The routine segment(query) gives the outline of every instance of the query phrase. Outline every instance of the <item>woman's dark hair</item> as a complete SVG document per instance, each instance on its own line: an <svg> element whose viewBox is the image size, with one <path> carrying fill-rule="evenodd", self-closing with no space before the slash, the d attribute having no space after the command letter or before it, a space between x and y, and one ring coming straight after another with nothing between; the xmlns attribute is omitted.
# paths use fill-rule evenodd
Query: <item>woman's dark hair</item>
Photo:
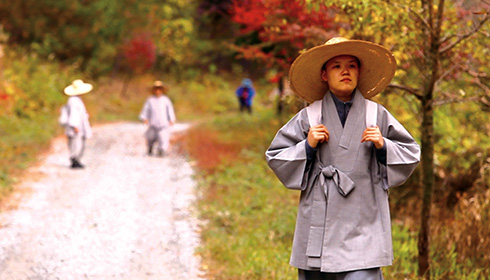
<svg viewBox="0 0 490 280"><path fill-rule="evenodd" d="M328 62L329 61L334 58L333 56L332 58L328 60L322 65L321 70L326 70L326 65ZM355 56L353 56L356 60L359 68L361 67L361 64L359 59ZM353 55L349 55L351 56ZM338 56L334 56L336 57Z"/></svg>

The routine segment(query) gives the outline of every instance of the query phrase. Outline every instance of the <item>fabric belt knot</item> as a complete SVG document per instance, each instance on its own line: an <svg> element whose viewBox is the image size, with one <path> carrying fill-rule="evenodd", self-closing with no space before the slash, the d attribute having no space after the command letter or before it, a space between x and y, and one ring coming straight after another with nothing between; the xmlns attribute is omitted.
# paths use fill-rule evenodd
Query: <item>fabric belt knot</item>
<svg viewBox="0 0 490 280"><path fill-rule="evenodd" d="M331 165L325 167L321 167L321 172L324 176L320 176L320 183L324 188L325 195L327 196L327 180L334 183L338 190L341 195L346 196L354 189L355 185L353 181L344 173Z"/></svg>
<svg viewBox="0 0 490 280"><path fill-rule="evenodd" d="M313 200L311 214L311 222L306 251L308 257L307 266L314 268L321 268L321 257L323 249L323 244L325 228L328 197L328 193L329 189L337 188L340 194L345 197L353 190L355 186L353 181L344 173L331 165L323 167L320 162L320 172L317 173L319 185L313 190L316 192L316 199ZM322 191L324 192L324 199L318 199Z"/></svg>

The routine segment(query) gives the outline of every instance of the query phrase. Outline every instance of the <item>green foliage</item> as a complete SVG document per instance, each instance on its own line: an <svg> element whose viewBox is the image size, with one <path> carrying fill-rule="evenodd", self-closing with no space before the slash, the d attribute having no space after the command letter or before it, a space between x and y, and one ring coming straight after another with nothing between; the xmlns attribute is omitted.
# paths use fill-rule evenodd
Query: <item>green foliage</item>
<svg viewBox="0 0 490 280"><path fill-rule="evenodd" d="M201 56L203 43L197 36L197 31L195 28L196 22L194 18L194 14L196 10L195 1L185 0L173 0L167 1L156 7L154 15L155 23L153 33L160 58L158 67L171 73L179 80L183 79L189 67L200 64L200 59L206 60L206 58Z"/></svg>
<svg viewBox="0 0 490 280"><path fill-rule="evenodd" d="M0 92L5 97L0 100L0 136L2 140L0 146L0 196L9 192L11 188L11 184L16 181L14 175L20 169L26 168L35 158L42 149L46 148L53 135L59 133L60 129L57 123L58 110L66 98L62 93L64 86L70 83L77 72L71 67L62 67L53 61L46 61L19 48L17 50L5 49L2 66Z"/></svg>
<svg viewBox="0 0 490 280"><path fill-rule="evenodd" d="M236 111L238 105L235 93L236 88L241 83L238 81L234 84L225 81L222 76L220 76L209 74L204 75L196 74L194 79L173 85L169 94L181 108L180 114L187 119L200 119L204 116L211 116Z"/></svg>
<svg viewBox="0 0 490 280"><path fill-rule="evenodd" d="M59 65L42 60L37 55L20 50L14 53L7 51L8 63L3 72L3 76L6 82L5 85L6 92L14 104L12 109L13 113L20 117L33 118L33 114L41 112L47 112L55 110L64 99L61 86L69 83L75 71L68 67L62 69Z"/></svg>
<svg viewBox="0 0 490 280"><path fill-rule="evenodd" d="M393 266L383 268L383 274L386 279L416 279L417 263L417 236L415 232L411 232L408 228L399 223L395 222L392 225L393 246L394 256Z"/></svg>
<svg viewBox="0 0 490 280"><path fill-rule="evenodd" d="M150 25L148 14L150 10L155 9L160 5L158 1L152 0L141 1L125 0L118 1L112 0L87 1L75 0L62 1L52 0L24 0L22 1L1 1L0 6L0 23L10 35L9 41L14 44L20 44L31 47L35 52L44 57L53 56L63 61L78 62L82 70L97 76L107 72L112 66L115 56L115 49L131 31L144 28Z"/></svg>

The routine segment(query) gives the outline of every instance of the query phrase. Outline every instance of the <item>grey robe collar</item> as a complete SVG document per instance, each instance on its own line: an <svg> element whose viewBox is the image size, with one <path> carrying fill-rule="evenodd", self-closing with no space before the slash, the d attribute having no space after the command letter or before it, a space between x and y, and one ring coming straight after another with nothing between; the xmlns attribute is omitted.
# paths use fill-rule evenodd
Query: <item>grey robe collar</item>
<svg viewBox="0 0 490 280"><path fill-rule="evenodd" d="M327 165L333 163L342 169L345 169L344 164L347 164L346 159L352 163L356 156L359 148L361 144L362 134L365 129L365 100L360 91L356 90L353 100L353 103L346 120L345 126L343 128L335 105L330 94L325 94L322 107L322 122L327 128L330 133L330 137L329 141L326 145L322 145L320 154L324 165ZM331 162L325 162L325 159L327 159Z"/></svg>

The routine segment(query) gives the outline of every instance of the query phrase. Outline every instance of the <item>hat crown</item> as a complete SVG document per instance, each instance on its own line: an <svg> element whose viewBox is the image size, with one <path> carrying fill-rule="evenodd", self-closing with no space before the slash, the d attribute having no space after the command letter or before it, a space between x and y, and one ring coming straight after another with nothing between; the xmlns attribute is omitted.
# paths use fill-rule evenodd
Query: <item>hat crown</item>
<svg viewBox="0 0 490 280"><path fill-rule="evenodd" d="M77 89L82 87L84 84L83 80L79 79L75 80L72 83L73 88Z"/></svg>
<svg viewBox="0 0 490 280"><path fill-rule="evenodd" d="M333 38L332 38L325 43L325 45L331 45L343 42L349 41L349 39L342 37L335 37Z"/></svg>
<svg viewBox="0 0 490 280"><path fill-rule="evenodd" d="M154 82L153 86L156 87L163 87L164 85L162 81L157 80L157 81Z"/></svg>

